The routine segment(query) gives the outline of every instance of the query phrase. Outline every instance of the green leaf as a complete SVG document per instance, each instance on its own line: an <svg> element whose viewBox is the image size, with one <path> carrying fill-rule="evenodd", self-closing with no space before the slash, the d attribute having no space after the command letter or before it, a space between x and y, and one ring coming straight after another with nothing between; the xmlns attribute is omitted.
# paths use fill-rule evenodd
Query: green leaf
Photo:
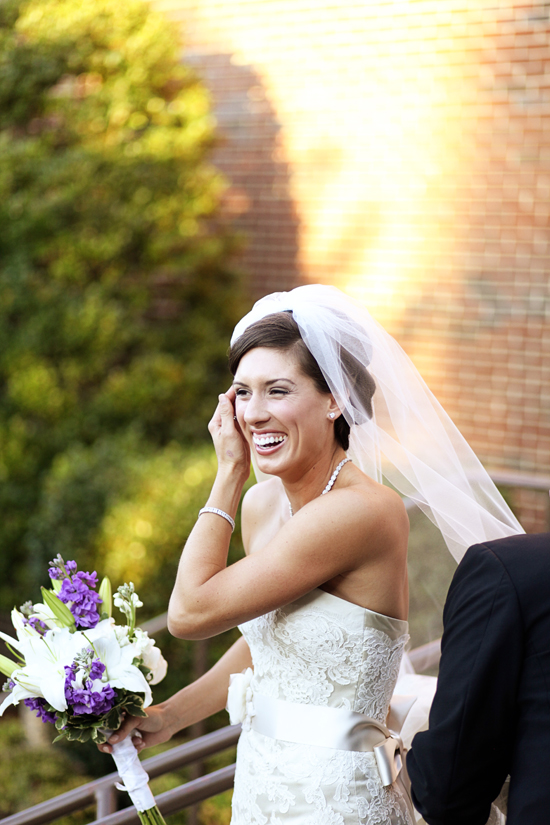
<svg viewBox="0 0 550 825"><path fill-rule="evenodd" d="M130 715L138 717L146 717L147 715L146 711L144 711L142 706L134 705L129 705L125 708Z"/></svg>
<svg viewBox="0 0 550 825"><path fill-rule="evenodd" d="M21 664L19 665L22 666L26 663L25 662L24 658L20 652L14 648L13 647L10 643L4 640L3 640L10 653L15 656L15 658L19 660Z"/></svg>
<svg viewBox="0 0 550 825"><path fill-rule="evenodd" d="M53 591L57 594L61 591L62 587L62 580L58 579L52 579L51 582Z"/></svg>
<svg viewBox="0 0 550 825"><path fill-rule="evenodd" d="M0 654L0 672L6 676L10 678L15 671L21 668L21 664L17 664L8 658Z"/></svg>
<svg viewBox="0 0 550 825"><path fill-rule="evenodd" d="M73 628L75 627L75 619L68 607L50 590L43 587L41 589L44 602L51 610L62 627Z"/></svg>

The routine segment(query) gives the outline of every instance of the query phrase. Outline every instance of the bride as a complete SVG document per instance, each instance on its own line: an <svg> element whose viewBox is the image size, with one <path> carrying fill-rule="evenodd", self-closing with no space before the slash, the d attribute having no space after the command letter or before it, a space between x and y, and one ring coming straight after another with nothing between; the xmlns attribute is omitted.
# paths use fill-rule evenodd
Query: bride
<svg viewBox="0 0 550 825"><path fill-rule="evenodd" d="M218 472L212 490L183 551L169 607L168 622L171 633L185 639L205 639L238 625L243 635L209 672L159 706L149 707L147 719L129 718L109 741L114 744L136 727L138 749L165 741L177 731L222 709L228 701L233 720L244 722L238 747L232 825L413 825L414 815L401 766L399 737L388 728L388 711L408 633L407 543L408 521L402 498L381 479L412 498L438 525L456 559L472 543L522 531L478 461L396 342L359 306L333 287L307 286L261 299L235 329L229 359L234 382L220 400L209 427L218 458ZM242 534L247 557L227 567L228 545L251 460L263 482L249 489L242 503Z"/></svg>

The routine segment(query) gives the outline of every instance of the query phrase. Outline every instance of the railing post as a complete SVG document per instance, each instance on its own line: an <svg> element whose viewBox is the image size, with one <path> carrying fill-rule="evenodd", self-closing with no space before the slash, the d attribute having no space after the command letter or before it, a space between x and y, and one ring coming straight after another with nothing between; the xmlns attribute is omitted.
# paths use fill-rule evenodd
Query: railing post
<svg viewBox="0 0 550 825"><path fill-rule="evenodd" d="M103 785L95 790L96 804L96 819L99 820L115 812L117 808L116 803L116 795L114 785Z"/></svg>

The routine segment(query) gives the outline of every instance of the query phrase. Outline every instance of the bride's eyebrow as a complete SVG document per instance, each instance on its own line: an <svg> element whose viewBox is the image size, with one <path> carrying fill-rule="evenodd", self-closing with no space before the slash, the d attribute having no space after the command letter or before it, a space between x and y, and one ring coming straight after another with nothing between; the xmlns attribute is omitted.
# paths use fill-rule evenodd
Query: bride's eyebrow
<svg viewBox="0 0 550 825"><path fill-rule="evenodd" d="M265 382L265 386L270 386L277 383L285 382L293 386L297 386L291 379L287 378L276 378L278 379L273 379ZM239 381L234 381L233 384L234 387L244 387L248 386L247 384Z"/></svg>

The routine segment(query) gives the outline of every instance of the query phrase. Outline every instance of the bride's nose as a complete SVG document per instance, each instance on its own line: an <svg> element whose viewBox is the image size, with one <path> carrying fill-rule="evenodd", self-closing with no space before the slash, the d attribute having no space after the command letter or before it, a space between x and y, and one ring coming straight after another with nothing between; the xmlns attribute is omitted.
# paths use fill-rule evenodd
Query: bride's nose
<svg viewBox="0 0 550 825"><path fill-rule="evenodd" d="M258 394L252 393L246 404L244 414L244 420L247 424L252 425L266 421L270 418L270 414L266 408L264 396L258 392Z"/></svg>

